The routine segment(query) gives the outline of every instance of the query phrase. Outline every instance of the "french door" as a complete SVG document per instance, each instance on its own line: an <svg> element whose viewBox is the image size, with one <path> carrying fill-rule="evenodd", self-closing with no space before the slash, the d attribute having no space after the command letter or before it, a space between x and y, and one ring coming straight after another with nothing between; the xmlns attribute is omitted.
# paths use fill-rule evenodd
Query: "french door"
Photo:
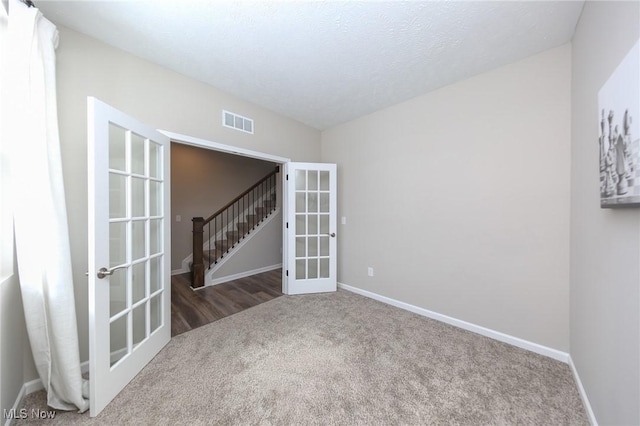
<svg viewBox="0 0 640 426"><path fill-rule="evenodd" d="M170 340L170 201L169 138L117 110L93 98L88 98L88 115L89 281L90 394L90 415L95 417Z"/></svg>
<svg viewBox="0 0 640 426"><path fill-rule="evenodd" d="M336 164L302 163L285 163L286 182L286 204L285 245L286 269L284 279L284 293L292 295L336 291L337 285L337 269L336 264L337 245L336 170Z"/></svg>

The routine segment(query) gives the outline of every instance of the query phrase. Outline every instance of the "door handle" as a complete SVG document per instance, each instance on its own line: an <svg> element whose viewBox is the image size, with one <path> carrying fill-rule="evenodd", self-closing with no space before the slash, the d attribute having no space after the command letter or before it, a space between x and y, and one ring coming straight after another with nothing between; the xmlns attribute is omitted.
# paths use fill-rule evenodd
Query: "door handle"
<svg viewBox="0 0 640 426"><path fill-rule="evenodd" d="M327 234L329 233L325 234L323 234L321 235L329 236L333 238L335 238L336 234L334 233Z"/></svg>
<svg viewBox="0 0 640 426"><path fill-rule="evenodd" d="M109 276L113 274L116 270L127 267L125 266L127 265L124 265L109 269L103 267L98 271L97 276L99 279L103 279L107 276Z"/></svg>

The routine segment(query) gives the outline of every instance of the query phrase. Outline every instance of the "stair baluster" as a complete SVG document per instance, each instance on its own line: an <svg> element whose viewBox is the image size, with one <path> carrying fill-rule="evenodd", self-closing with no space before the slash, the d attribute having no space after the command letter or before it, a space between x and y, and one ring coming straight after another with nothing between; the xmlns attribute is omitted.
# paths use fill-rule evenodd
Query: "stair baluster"
<svg viewBox="0 0 640 426"><path fill-rule="evenodd" d="M239 195L205 220L201 217L192 218L193 226L193 259L191 267L192 273L192 286L196 288L204 285L204 250L207 250L208 270L214 265L260 223L275 210L276 202L276 187L277 181L276 176L279 171L279 166L273 171ZM206 246L203 241L205 225L207 229L208 240Z"/></svg>

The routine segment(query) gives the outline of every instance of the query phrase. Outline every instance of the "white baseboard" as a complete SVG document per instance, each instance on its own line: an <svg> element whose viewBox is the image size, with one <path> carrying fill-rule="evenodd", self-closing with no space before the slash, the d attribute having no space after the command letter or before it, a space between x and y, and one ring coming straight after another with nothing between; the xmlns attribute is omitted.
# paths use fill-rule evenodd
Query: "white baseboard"
<svg viewBox="0 0 640 426"><path fill-rule="evenodd" d="M561 351L503 333L461 320L441 314L384 296L341 283L338 283L338 287L343 289L411 312L442 322L506 343L558 360L565 363L569 363L569 354Z"/></svg>
<svg viewBox="0 0 640 426"><path fill-rule="evenodd" d="M28 382L23 385L24 393L23 397L30 394L44 389L44 387L41 380L39 378Z"/></svg>
<svg viewBox="0 0 640 426"><path fill-rule="evenodd" d="M22 404L24 397L30 394L44 389L44 387L41 380L38 378L23 384L14 404L12 408L14 413L17 413L19 408ZM89 371L89 363L90 362L86 361L80 364L81 369L81 373L85 373ZM10 426L14 419L6 419L4 426Z"/></svg>
<svg viewBox="0 0 640 426"><path fill-rule="evenodd" d="M570 355L568 362L576 382L577 387L588 417L590 422L592 426L598 426L598 424L585 390L582 383L576 368Z"/></svg>
<svg viewBox="0 0 640 426"><path fill-rule="evenodd" d="M15 402L12 408L12 413L18 413L18 409L19 410L25 396L34 392L44 389L41 379L37 379L24 383L20 390L18 394ZM14 418L7 418L4 424L6 426L10 426L13 422Z"/></svg>
<svg viewBox="0 0 640 426"><path fill-rule="evenodd" d="M171 273L172 276L176 275L190 272L189 270L184 268L179 268L181 269L172 270Z"/></svg>
<svg viewBox="0 0 640 426"><path fill-rule="evenodd" d="M246 277L280 268L282 267L282 263L272 265L239 273L218 278L214 279L207 283L202 287L196 288L193 290L200 290L207 287L220 284Z"/></svg>

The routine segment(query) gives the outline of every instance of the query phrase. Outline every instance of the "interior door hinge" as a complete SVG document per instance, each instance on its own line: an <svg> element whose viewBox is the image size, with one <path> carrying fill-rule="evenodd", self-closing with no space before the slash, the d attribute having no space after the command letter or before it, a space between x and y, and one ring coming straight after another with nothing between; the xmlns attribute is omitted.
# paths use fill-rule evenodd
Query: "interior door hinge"
<svg viewBox="0 0 640 426"><path fill-rule="evenodd" d="M288 230L288 222L286 222L286 227Z"/></svg>
<svg viewBox="0 0 640 426"><path fill-rule="evenodd" d="M288 270L286 270L286 275L288 278Z"/></svg>
<svg viewBox="0 0 640 426"><path fill-rule="evenodd" d="M287 182L289 177L289 176L287 173L286 178Z"/></svg>

